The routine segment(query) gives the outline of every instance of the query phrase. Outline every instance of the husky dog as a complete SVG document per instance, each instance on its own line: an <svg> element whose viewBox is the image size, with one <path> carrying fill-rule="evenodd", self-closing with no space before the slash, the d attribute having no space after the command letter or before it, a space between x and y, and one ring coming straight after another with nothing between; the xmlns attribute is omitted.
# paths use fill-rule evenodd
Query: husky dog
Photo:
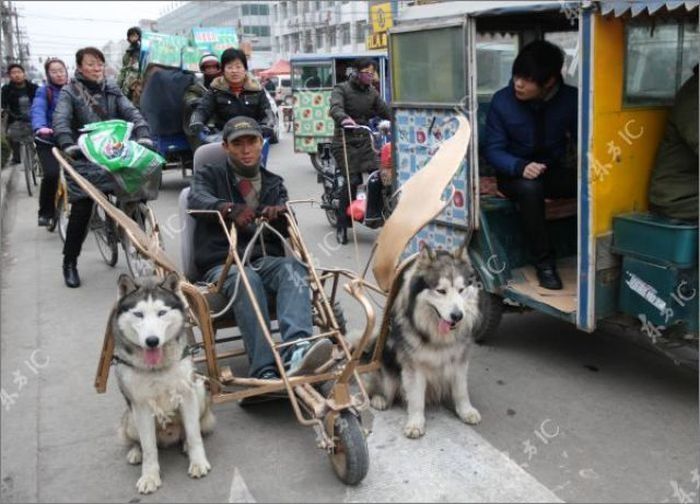
<svg viewBox="0 0 700 504"><path fill-rule="evenodd" d="M127 407L120 426L120 434L131 446L126 459L131 464L142 464L142 474L136 485L140 493L153 493L161 484L158 456L158 446L165 447L181 441L190 461L188 474L195 479L205 476L211 468L206 456L201 436L212 431L215 422L203 381L195 378L193 362L186 350L185 309L177 274L171 273L163 280L153 276L135 280L123 273L118 280L120 298L111 322L115 343L115 372L119 387L127 402Z"/></svg>
<svg viewBox="0 0 700 504"><path fill-rule="evenodd" d="M444 399L452 399L456 413L463 422L476 425L481 419L479 412L470 403L467 381L468 366L472 336L479 320L478 299L479 292L474 282L475 276L464 245L452 254L445 251L434 251L426 245L416 259L396 281L400 282L391 313L391 328L386 341L380 371L369 375L367 385L374 409L383 410L391 406L395 398L404 398L407 405L408 416L403 433L410 438L418 438L425 433L424 402L439 402Z"/></svg>

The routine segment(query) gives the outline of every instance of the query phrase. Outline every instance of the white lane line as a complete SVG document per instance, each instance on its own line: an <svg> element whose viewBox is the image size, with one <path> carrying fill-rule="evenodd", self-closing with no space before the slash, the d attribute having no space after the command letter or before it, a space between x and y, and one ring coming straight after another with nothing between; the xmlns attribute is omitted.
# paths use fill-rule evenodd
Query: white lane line
<svg viewBox="0 0 700 504"><path fill-rule="evenodd" d="M231 503L255 503L257 502L250 492L238 468L234 467L228 502Z"/></svg>
<svg viewBox="0 0 700 504"><path fill-rule="evenodd" d="M411 440L404 437L402 430L405 419L405 410L396 407L386 412L375 412L373 430L368 439L370 455L370 468L366 479L356 487L347 487L344 502L562 502L556 495L477 433L478 427L474 428L465 425L443 408L427 413L426 434L421 440Z"/></svg>

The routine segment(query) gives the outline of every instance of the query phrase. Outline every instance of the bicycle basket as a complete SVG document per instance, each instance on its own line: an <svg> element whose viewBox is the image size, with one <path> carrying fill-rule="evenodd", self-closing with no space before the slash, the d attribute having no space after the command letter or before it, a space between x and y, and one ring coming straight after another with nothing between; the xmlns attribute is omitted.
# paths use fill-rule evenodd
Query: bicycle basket
<svg viewBox="0 0 700 504"><path fill-rule="evenodd" d="M121 120L110 120L84 125L83 132L78 141L82 151L89 160L103 168L111 175L116 183L116 196L123 200L152 200L157 198L162 172L162 166L165 162L162 156L129 139L134 124Z"/></svg>

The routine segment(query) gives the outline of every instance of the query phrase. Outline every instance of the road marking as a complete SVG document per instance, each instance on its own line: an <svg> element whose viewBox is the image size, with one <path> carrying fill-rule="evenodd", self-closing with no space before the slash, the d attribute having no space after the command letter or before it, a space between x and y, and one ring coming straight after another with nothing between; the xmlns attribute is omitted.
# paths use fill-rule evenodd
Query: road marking
<svg viewBox="0 0 700 504"><path fill-rule="evenodd" d="M257 502L250 492L238 468L234 467L228 502L231 503L255 503Z"/></svg>
<svg viewBox="0 0 700 504"><path fill-rule="evenodd" d="M404 438L402 431L406 412L401 408L395 407L390 410L374 414L374 429L368 440L370 467L366 479L356 487L347 487L343 502L562 502L556 495L477 433L480 427L473 428L462 423L445 408L429 410L427 414L426 435L417 441Z"/></svg>

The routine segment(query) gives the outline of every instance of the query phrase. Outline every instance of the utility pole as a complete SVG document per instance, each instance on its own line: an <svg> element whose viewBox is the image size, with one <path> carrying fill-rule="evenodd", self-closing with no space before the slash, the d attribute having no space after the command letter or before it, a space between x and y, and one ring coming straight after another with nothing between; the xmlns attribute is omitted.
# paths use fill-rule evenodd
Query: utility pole
<svg viewBox="0 0 700 504"><path fill-rule="evenodd" d="M0 3L0 17L1 19L0 26L2 34L3 48L3 71L11 62L15 61L15 39L12 21L12 2L3 0Z"/></svg>

